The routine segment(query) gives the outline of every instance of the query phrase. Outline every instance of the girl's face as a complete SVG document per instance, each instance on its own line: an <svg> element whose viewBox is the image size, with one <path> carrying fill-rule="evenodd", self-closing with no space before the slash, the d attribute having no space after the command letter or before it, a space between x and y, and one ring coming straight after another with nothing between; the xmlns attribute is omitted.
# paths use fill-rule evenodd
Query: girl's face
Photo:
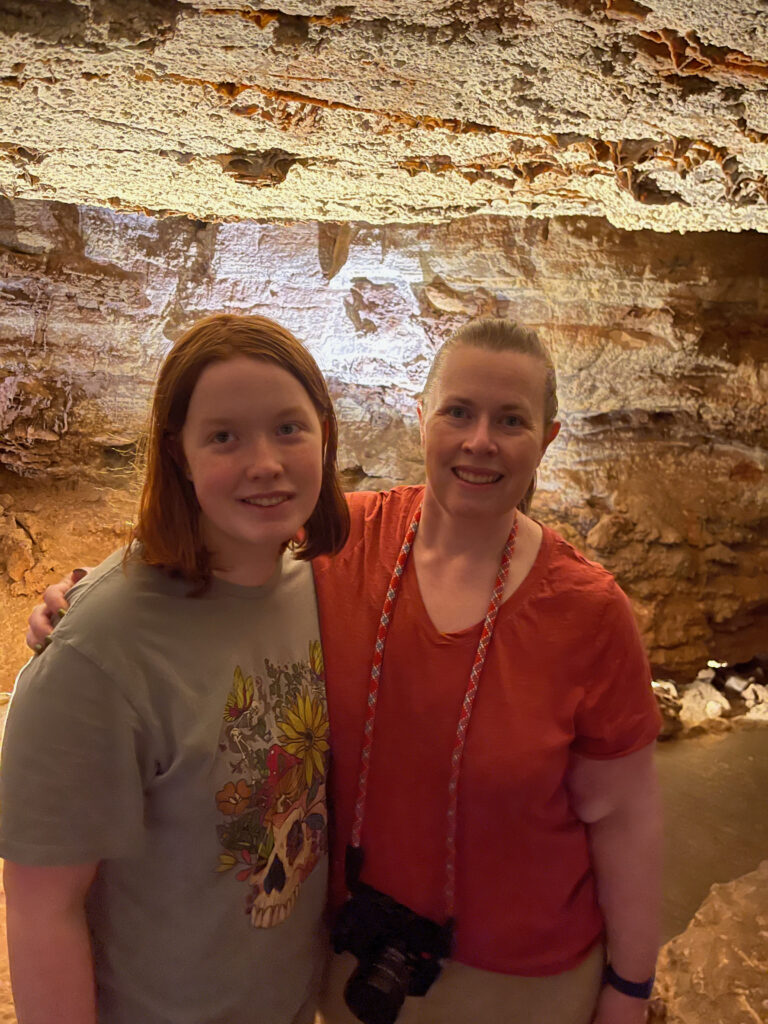
<svg viewBox="0 0 768 1024"><path fill-rule="evenodd" d="M530 355L514 352L496 352L468 345L460 345L448 354L425 408L419 410L422 442L425 453L427 484L430 494L449 515L494 518L510 515L525 494L544 452L559 430L559 423L544 425L544 396L546 369L543 362Z"/></svg>
<svg viewBox="0 0 768 1024"><path fill-rule="evenodd" d="M242 355L229 360L210 364L201 374L190 399L181 439L187 470L199 503L204 540L212 556L214 574L248 586L265 582L273 570L283 544L292 539L309 518L321 493L323 428L314 405L300 381L278 365Z"/></svg>

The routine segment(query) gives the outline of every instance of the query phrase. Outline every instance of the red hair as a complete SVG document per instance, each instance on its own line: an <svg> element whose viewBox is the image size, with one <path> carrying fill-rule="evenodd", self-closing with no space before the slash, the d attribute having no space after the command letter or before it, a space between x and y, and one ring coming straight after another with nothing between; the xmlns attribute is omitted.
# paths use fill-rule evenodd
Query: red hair
<svg viewBox="0 0 768 1024"><path fill-rule="evenodd" d="M266 317L219 314L200 320L176 342L164 360L156 383L145 450L145 474L136 523L131 533L128 557L135 542L139 543L141 560L183 577L198 587L193 593L203 593L211 579L210 556L203 541L197 500L192 483L187 477L180 439L192 393L203 370L210 364L244 356L276 364L294 376L306 390L316 410L323 429L324 443L321 488L318 502L304 528L302 539L293 546L297 558L304 559L338 552L345 543L349 530L349 513L339 481L336 463L338 428L332 403L323 375L310 353L287 329Z"/></svg>

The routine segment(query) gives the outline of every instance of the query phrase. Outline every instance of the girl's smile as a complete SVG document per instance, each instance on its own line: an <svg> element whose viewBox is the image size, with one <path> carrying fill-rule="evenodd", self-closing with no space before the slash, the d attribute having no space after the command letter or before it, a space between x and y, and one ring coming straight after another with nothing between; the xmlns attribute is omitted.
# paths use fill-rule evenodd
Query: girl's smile
<svg viewBox="0 0 768 1024"><path fill-rule="evenodd" d="M282 367L264 360L240 356L205 367L191 396L181 439L188 477L192 481L199 506L204 539L212 557L214 574L244 585L258 585L270 577L283 546L294 537L309 518L319 497L322 474L322 427L314 405L301 383Z"/></svg>

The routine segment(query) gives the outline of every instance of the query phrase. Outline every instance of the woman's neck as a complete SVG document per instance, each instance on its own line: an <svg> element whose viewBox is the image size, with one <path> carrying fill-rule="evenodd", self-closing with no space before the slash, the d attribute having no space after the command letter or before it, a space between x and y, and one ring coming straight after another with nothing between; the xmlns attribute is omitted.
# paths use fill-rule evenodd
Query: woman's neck
<svg viewBox="0 0 768 1024"><path fill-rule="evenodd" d="M427 485L424 496L422 515L416 542L421 551L422 558L426 553L435 558L483 560L499 558L514 523L514 510L505 516L484 518L451 516L437 501Z"/></svg>

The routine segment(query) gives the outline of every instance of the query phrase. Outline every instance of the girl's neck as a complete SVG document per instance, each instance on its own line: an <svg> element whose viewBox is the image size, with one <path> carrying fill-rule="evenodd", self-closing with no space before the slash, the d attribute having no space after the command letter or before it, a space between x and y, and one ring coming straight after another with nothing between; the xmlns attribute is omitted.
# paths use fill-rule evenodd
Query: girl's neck
<svg viewBox="0 0 768 1024"><path fill-rule="evenodd" d="M461 518L450 515L437 501L427 485L425 490L422 516L415 544L420 550L422 558L426 555L436 558L481 561L499 558L514 523L514 510L507 516L486 519L472 518Z"/></svg>
<svg viewBox="0 0 768 1024"><path fill-rule="evenodd" d="M275 573L281 558L281 551L272 551L254 554L249 557L227 558L225 554L211 553L212 574L214 577L240 586L253 587L263 586L271 580Z"/></svg>

